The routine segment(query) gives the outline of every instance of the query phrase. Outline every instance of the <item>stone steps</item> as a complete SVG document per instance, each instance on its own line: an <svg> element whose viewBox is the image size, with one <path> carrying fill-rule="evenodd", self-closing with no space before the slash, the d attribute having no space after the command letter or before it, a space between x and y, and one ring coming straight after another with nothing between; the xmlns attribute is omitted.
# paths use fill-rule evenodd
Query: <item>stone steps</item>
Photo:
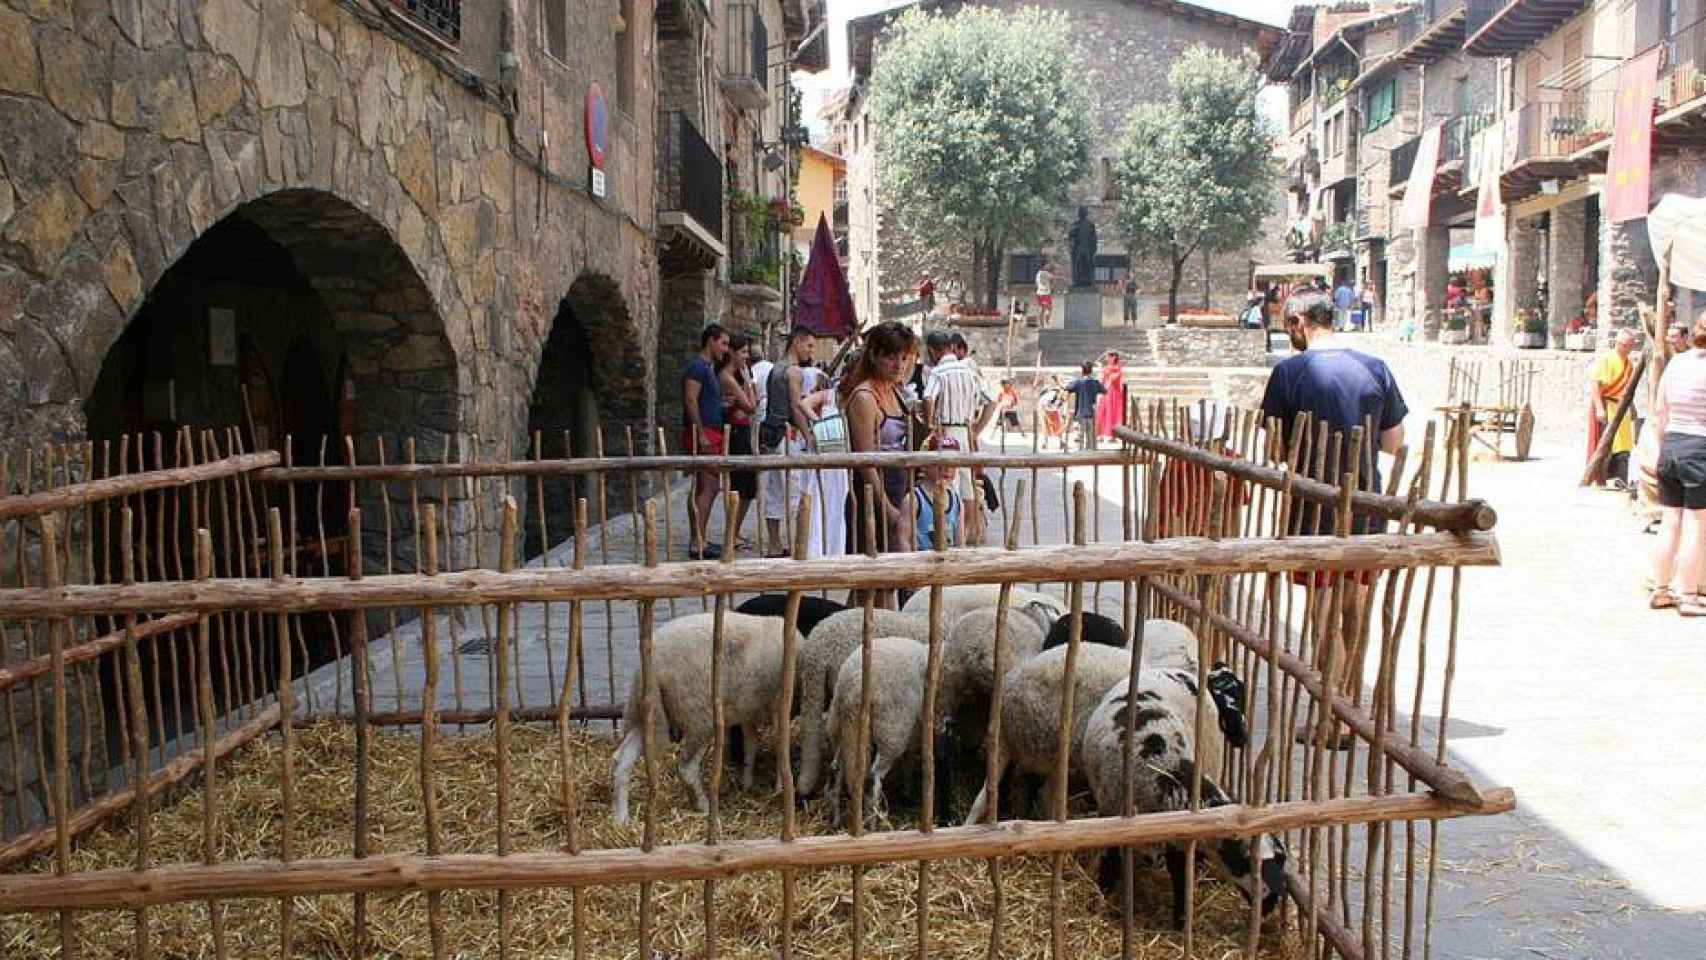
<svg viewBox="0 0 1706 960"><path fill-rule="evenodd" d="M1137 368L1127 367L1121 376L1128 396L1146 399L1166 399L1171 398L1186 399L1213 398L1217 396L1213 378L1206 371L1175 368Z"/></svg>
<svg viewBox="0 0 1706 960"><path fill-rule="evenodd" d="M1050 328L1039 331L1039 346L1042 352L1044 365L1074 367L1088 360L1093 361L1108 350L1118 351L1129 365L1148 365L1153 362L1153 350L1149 331L1135 328L1107 328L1096 330L1074 330Z"/></svg>

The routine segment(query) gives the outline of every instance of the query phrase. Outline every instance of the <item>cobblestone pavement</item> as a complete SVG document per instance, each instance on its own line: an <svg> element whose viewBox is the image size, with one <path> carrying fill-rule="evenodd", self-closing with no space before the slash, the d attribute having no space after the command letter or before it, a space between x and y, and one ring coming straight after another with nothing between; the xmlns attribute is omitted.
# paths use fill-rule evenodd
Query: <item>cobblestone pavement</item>
<svg viewBox="0 0 1706 960"><path fill-rule="evenodd" d="M1706 878L1697 822L1706 785L1706 739L1697 735L1706 698L1706 673L1699 669L1706 627L1646 610L1639 591L1651 543L1628 512L1627 501L1610 492L1577 490L1578 452L1541 444L1529 463L1474 463L1470 492L1497 506L1503 567L1466 571L1450 729L1452 762L1472 771L1477 782L1515 787L1520 809L1509 816L1442 823L1433 956L1445 958L1631 958L1699 956L1706 937ZM589 604L585 613L587 703L620 702L633 669L638 630L634 604ZM561 678L566 605L536 605L518 610L521 700L542 707ZM466 705L489 702L480 610L469 610L440 621L442 651L456 650ZM400 670L391 669L387 639L376 642L376 710L397 702L393 690L420 690L418 626L399 628ZM1060 542L1067 494L1057 473L1044 475L1037 492L1043 542ZM635 556L632 520L623 516L589 538L589 555L621 563ZM1099 479L1103 501L1098 528L1105 539L1119 538L1118 468L1104 468ZM685 498L679 489L672 494L672 556L684 555ZM1424 730L1437 731L1437 689L1425 700ZM439 702L442 709L456 706L447 662ZM1112 614L1119 604L1119 585L1108 584L1100 604ZM333 695L330 675L314 678L319 697ZM1096 486L1095 471L1080 469L1067 479ZM676 602L676 615L699 611L699 600ZM1435 625L1432 655L1440 656L1440 627ZM565 547L558 547L547 562L564 563ZM1443 579L1435 615L1446 612ZM659 604L659 622L671 616L668 604Z"/></svg>

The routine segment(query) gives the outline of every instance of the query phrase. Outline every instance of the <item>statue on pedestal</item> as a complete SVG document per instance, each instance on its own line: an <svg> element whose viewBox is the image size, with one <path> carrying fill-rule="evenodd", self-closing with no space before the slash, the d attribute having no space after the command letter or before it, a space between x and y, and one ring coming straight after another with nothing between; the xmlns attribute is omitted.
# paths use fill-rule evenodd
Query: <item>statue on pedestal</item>
<svg viewBox="0 0 1706 960"><path fill-rule="evenodd" d="M1072 272L1072 286L1076 288L1086 288L1094 285L1094 263L1098 244L1096 226L1090 219L1087 207L1080 206L1077 220L1068 233Z"/></svg>

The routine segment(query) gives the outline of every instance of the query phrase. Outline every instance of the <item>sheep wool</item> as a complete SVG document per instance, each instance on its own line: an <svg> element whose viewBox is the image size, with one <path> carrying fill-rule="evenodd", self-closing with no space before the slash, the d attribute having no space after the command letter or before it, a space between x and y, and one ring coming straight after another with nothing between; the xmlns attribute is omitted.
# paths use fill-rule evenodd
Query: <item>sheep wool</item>
<svg viewBox="0 0 1706 960"><path fill-rule="evenodd" d="M822 620L800 646L798 652L798 681L800 692L800 756L797 789L800 796L809 796L818 788L825 742L823 711L836 682L836 673L850 653L858 649L862 643L864 610L856 608L835 613ZM928 643L928 618L879 609L873 611L873 637L905 637L919 643Z"/></svg>
<svg viewBox="0 0 1706 960"><path fill-rule="evenodd" d="M835 760L828 790L833 820L840 823L842 798L851 792L850 777L864 775L870 780L865 811L881 810L883 777L905 756L917 746L928 653L928 646L907 637L874 637L871 654L872 669L868 763L865 771L857 771L857 734L863 684L862 649L851 650L838 669L827 720L828 741Z"/></svg>
<svg viewBox="0 0 1706 960"><path fill-rule="evenodd" d="M708 810L708 799L700 781L701 765L713 739L711 688L713 613L701 613L672 620L659 629L653 640L653 684L662 716L657 719L659 730L680 730L679 770L701 812ZM757 730L772 723L780 693L784 622L779 618L750 616L732 612L725 615L723 683L725 727L742 726L746 754L743 786L750 788L758 743ZM642 754L644 743L644 704L641 677L636 669L623 715L624 734L613 761L612 807L615 823L628 822L630 773Z"/></svg>

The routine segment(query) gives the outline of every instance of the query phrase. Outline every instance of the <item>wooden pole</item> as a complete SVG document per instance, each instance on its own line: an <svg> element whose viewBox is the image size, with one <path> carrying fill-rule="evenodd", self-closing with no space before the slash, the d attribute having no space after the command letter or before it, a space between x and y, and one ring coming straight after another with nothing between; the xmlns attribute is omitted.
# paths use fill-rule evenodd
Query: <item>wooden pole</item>
<svg viewBox="0 0 1706 960"><path fill-rule="evenodd" d="M65 649L63 653L63 663L68 667L94 660L133 641L145 641L192 626L198 622L198 615L193 613L177 613L146 621L139 621L135 625L91 639ZM51 656L42 656L0 668L0 692L52 672Z"/></svg>
<svg viewBox="0 0 1706 960"><path fill-rule="evenodd" d="M650 850L615 848L584 851L579 856L546 850L499 857L491 854L395 855L357 859L296 860L290 863L262 860L167 866L139 872L127 869L79 872L63 876L0 875L0 913L133 909L138 906L198 900L445 891L459 889L578 887L690 881L785 869L804 870L910 861L1028 856L1110 847L1248 836L1349 822L1360 823L1494 815L1515 809L1516 792L1503 787L1487 791L1483 807L1474 810L1427 794L1336 798L1317 803L1287 802L1256 809L1234 804L1199 811L1052 821L1005 821L992 825L945 828L926 835L914 830L806 837L789 842L766 838L726 843L714 848L699 844L672 844Z"/></svg>
<svg viewBox="0 0 1706 960"><path fill-rule="evenodd" d="M1120 439L1152 453L1197 464L1219 473L1226 474L1277 490L1285 483L1287 471L1266 467L1237 458L1223 456L1184 442L1135 431L1125 427L1116 427L1116 433ZM1493 530L1497 521L1496 511L1483 500L1467 500L1460 502L1420 501L1413 510L1414 523L1443 531L1464 532ZM1369 491L1357 491L1353 497L1353 508L1358 515L1389 521L1401 520L1411 508L1406 499ZM1325 507L1336 504L1341 493L1337 486L1297 475L1292 482L1293 495Z"/></svg>
<svg viewBox="0 0 1706 960"><path fill-rule="evenodd" d="M757 559L672 564L667 578L642 565L620 564L587 569L531 568L505 573L477 569L426 577L410 574L374 576L355 581L336 578L269 580L223 580L0 590L0 617L37 619L97 613L112 615L160 610L210 612L239 609L286 611L607 599L653 600L752 590L884 589L1048 580L1064 569L1091 568L1110 579L1182 574L1287 573L1322 569L1357 571L1416 566L1492 566L1501 563L1497 540L1491 533L1376 534L1349 538L1317 537L1226 539L1175 538L1163 542L1044 546L1017 553L989 547L885 556L879 565L857 556L829 556L806 561Z"/></svg>
<svg viewBox="0 0 1706 960"><path fill-rule="evenodd" d="M1639 387L1650 358L1644 356L1636 367L1632 378L1618 406L1605 428L1581 478L1579 486L1589 486L1603 467L1610 454L1610 449L1621 424L1630 412L1635 394Z"/></svg>
<svg viewBox="0 0 1706 960"><path fill-rule="evenodd" d="M262 453L234 456L190 466L120 475L45 490L39 493L0 497L0 519L52 512L85 505L92 502L193 484L277 466L281 458L275 450Z"/></svg>

